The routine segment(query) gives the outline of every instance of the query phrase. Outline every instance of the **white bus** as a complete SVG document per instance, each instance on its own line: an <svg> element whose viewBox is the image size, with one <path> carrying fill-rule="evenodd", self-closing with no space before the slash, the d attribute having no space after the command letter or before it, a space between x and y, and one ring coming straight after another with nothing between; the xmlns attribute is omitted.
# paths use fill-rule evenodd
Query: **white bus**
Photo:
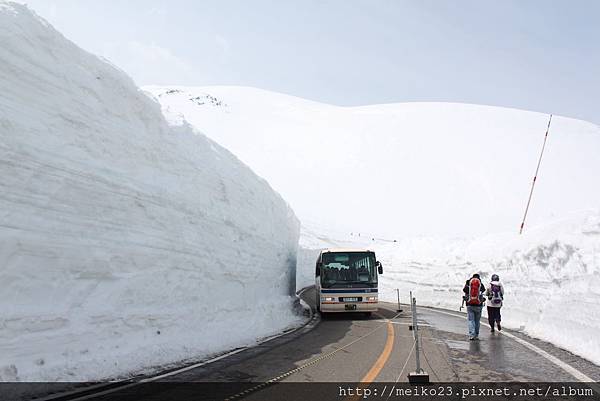
<svg viewBox="0 0 600 401"><path fill-rule="evenodd" d="M316 262L315 276L316 294L316 308L322 315L331 312L363 312L369 315L378 309L378 274L383 274L383 269L381 263L377 261L374 252L366 249L328 249L321 251Z"/></svg>

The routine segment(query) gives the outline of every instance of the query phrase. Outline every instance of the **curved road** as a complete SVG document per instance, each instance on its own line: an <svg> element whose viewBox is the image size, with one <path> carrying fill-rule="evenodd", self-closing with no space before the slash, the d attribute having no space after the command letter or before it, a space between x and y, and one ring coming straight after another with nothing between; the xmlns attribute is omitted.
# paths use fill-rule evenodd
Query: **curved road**
<svg viewBox="0 0 600 401"><path fill-rule="evenodd" d="M202 382L245 383L238 391L246 390L244 398L257 400L269 398L269 386L261 387L256 384L271 380L279 382L333 382L337 383L380 382L406 382L408 372L415 369L412 332L408 330L411 319L409 306L403 305L404 313L396 313L394 304L381 303L379 312L368 318L361 315L341 314L322 319L316 314L310 323L302 329L204 365L160 379L161 383ZM600 367L559 348L512 331L493 334L482 324L479 342L471 342L467 340L465 316L458 313L421 307L418 316L422 346L421 362L432 382L485 381L575 382L585 378L600 382ZM176 389L167 386L158 392L151 390L143 399L168 399L169 393ZM315 289L311 287L302 293L302 298L314 309ZM223 386L223 398L234 396L238 393ZM129 397L141 395L132 387ZM120 399L111 393L109 399ZM127 400L127 391L120 391Z"/></svg>

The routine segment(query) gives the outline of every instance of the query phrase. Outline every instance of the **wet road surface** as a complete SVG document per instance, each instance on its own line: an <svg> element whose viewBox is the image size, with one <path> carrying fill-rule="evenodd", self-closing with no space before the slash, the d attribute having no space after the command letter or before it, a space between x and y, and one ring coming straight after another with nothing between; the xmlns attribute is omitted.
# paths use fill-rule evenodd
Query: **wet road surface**
<svg viewBox="0 0 600 401"><path fill-rule="evenodd" d="M415 359L413 333L408 329L411 322L410 306L403 305L404 311L397 314L395 304L381 303L379 312L368 317L358 314L334 314L325 319L315 315L312 322L300 330L211 363L174 375L162 378L161 382L181 383L190 382L256 383L274 381L283 383L306 382L408 382L407 374L415 369ZM468 341L466 317L458 313L421 307L417 309L422 348L421 359L422 367L429 373L431 382L492 382L505 381L540 382L578 381L571 371L578 372L595 381L600 381L600 368L592 363L551 345L516 332L491 333L482 320L480 341ZM244 396L248 399L266 399L269 389L246 387L252 390ZM315 290L310 287L301 296L314 310ZM164 393L148 394L145 399L166 399ZM102 397L94 399L115 399L114 394L107 398Z"/></svg>
<svg viewBox="0 0 600 401"><path fill-rule="evenodd" d="M467 335L467 324L465 315L428 308L418 308L420 320L429 324L422 332L425 353L436 348L446 356L452 377L448 377L450 372L438 373L435 365L430 367L434 376L436 375L443 381L546 381L556 382L560 381L571 382L579 380L575 376L525 345L514 340L509 335L518 337L545 352L549 353L593 380L600 381L600 368L592 363L551 345L505 329L501 332L491 333L488 326L482 321L479 341L469 341Z"/></svg>

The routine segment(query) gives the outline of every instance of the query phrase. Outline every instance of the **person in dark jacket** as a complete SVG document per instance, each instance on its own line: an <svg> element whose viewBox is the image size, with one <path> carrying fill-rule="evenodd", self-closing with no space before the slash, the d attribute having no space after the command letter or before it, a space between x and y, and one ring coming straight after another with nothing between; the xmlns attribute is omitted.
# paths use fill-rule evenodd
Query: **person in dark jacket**
<svg viewBox="0 0 600 401"><path fill-rule="evenodd" d="M482 309L485 299L484 295L485 289L479 274L475 273L466 283L463 289L464 295L465 302L466 300L468 320L469 340L478 340Z"/></svg>
<svg viewBox="0 0 600 401"><path fill-rule="evenodd" d="M489 324L491 328L491 332L494 333L495 329L495 325L497 325L498 330L501 330L501 316L500 311L503 304L504 296L504 289L502 284L497 274L492 274L490 285L486 291L486 295L488 299L488 303L487 307L488 317Z"/></svg>

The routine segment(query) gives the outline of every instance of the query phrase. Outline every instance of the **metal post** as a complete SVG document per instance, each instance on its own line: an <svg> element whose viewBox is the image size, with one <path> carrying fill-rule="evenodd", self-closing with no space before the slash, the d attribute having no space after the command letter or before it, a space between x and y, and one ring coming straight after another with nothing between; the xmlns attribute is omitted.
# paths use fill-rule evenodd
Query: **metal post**
<svg viewBox="0 0 600 401"><path fill-rule="evenodd" d="M412 298L412 315L413 329L415 341L415 346L416 368L416 372L421 373L422 371L420 363L420 348L418 332L418 327L416 309L416 298Z"/></svg>
<svg viewBox="0 0 600 401"><path fill-rule="evenodd" d="M397 299L398 305L397 312L402 312L402 310L400 304L400 300L399 289L396 289L397 293Z"/></svg>
<svg viewBox="0 0 600 401"><path fill-rule="evenodd" d="M408 378L410 384L429 384L429 377L428 373L424 371L421 367L420 358L420 341L419 339L416 303L416 298L412 298L412 290L411 292L411 301L412 323L412 330L414 331L415 347L416 371L409 373Z"/></svg>

